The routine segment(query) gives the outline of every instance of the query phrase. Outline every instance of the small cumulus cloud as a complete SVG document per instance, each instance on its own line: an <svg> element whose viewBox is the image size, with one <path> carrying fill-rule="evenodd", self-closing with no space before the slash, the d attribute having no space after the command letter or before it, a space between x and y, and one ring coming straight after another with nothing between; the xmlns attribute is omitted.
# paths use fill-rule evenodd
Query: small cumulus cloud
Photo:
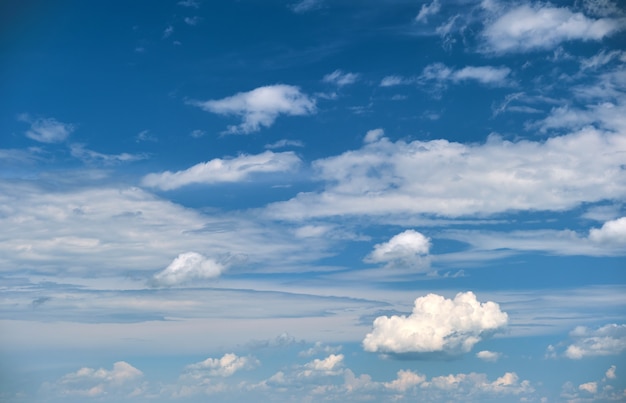
<svg viewBox="0 0 626 403"><path fill-rule="evenodd" d="M208 258L196 252L186 252L181 254L177 257L162 271L154 275L152 282L154 286L161 286L170 287L185 284L197 280L204 280L218 277L227 269L227 265L214 259Z"/></svg>
<svg viewBox="0 0 626 403"><path fill-rule="evenodd" d="M162 34L163 39L169 38L173 33L174 31L174 27L170 25L171 26L166 27L164 31L163 32L163 36Z"/></svg>
<svg viewBox="0 0 626 403"><path fill-rule="evenodd" d="M60 122L53 118L33 118L27 114L20 114L17 120L30 124L30 128L26 131L25 135L29 138L36 141L44 143L60 143L67 139L71 133L75 130L75 126L71 124Z"/></svg>
<svg viewBox="0 0 626 403"><path fill-rule="evenodd" d="M344 354L330 354L329 356L323 359L316 359L304 365L303 369L298 375L304 377L319 376L325 376L336 375L342 372Z"/></svg>
<svg viewBox="0 0 626 403"><path fill-rule="evenodd" d="M267 173L288 172L297 168L302 160L292 152L286 152L276 153L268 151L255 155L241 155L237 157L228 159L214 159L207 162L197 164L188 169L174 172L169 171L147 174L142 181L143 186L158 188L162 190L171 190L192 184L207 184L236 182L247 180L252 174Z"/></svg>
<svg viewBox="0 0 626 403"><path fill-rule="evenodd" d="M501 86L508 84L507 79L511 71L508 67L480 66L467 66L460 69L453 69L441 63L435 63L425 67L420 78L423 81L431 80L439 82L450 82L457 83L467 81L476 81L482 84L487 84Z"/></svg>
<svg viewBox="0 0 626 403"><path fill-rule="evenodd" d="M386 267L391 268L396 268L421 267L428 263L427 256L431 247L430 239L418 232L413 230L407 230L393 237L387 242L381 243L374 246L374 250L364 259L365 262L372 263L385 263Z"/></svg>
<svg viewBox="0 0 626 403"><path fill-rule="evenodd" d="M230 134L246 134L258 131L263 127L271 127L279 115L298 116L309 115L316 112L315 100L303 93L295 86L279 84L256 88L247 92L241 92L227 98L205 101L189 101L188 103L209 112L221 115L231 115L241 117L242 124L229 126L225 133Z"/></svg>
<svg viewBox="0 0 626 403"><path fill-rule="evenodd" d="M266 150L267 149L273 149L289 147L304 147L304 143L302 141L298 140L280 139L282 140L279 140L274 143L265 145Z"/></svg>
<svg viewBox="0 0 626 403"><path fill-rule="evenodd" d="M508 323L508 315L501 311L497 303L491 301L480 303L472 292L457 293L454 299L448 299L436 294L430 294L416 299L412 313L407 316L381 316L375 319L372 332L367 334L363 342L363 346L366 351L373 352L398 354L413 353L438 353L453 354L466 353L485 336L501 329Z"/></svg>
<svg viewBox="0 0 626 403"><path fill-rule="evenodd" d="M404 392L411 388L421 384L426 381L426 377L422 375L416 373L409 370L401 370L397 372L397 378L393 381L384 383L384 386L389 389L399 392Z"/></svg>
<svg viewBox="0 0 626 403"><path fill-rule="evenodd" d="M489 362L496 362L501 357L501 353L489 351L488 350L484 350L477 353L476 352L476 357L484 361Z"/></svg>
<svg viewBox="0 0 626 403"><path fill-rule="evenodd" d="M605 377L608 379L616 379L616 367L617 366L613 365L605 372Z"/></svg>
<svg viewBox="0 0 626 403"><path fill-rule="evenodd" d="M589 382L579 385L578 389L582 391L585 391L592 394L596 394L597 392L597 382Z"/></svg>
<svg viewBox="0 0 626 403"><path fill-rule="evenodd" d="M197 16L192 16L194 17L186 17L185 16L184 21L187 25L194 26L198 25L201 21L203 19Z"/></svg>

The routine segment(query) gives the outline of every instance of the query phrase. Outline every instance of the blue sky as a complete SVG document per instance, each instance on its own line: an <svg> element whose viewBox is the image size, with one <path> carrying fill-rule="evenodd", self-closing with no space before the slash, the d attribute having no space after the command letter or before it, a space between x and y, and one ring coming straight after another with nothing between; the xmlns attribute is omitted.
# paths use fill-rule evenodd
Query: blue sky
<svg viewBox="0 0 626 403"><path fill-rule="evenodd" d="M602 0L561 2L445 1L137 1L53 2L29 0L2 4L0 89L0 400L11 402L61 402L348 401L601 402L626 400L626 13L624 3Z"/></svg>

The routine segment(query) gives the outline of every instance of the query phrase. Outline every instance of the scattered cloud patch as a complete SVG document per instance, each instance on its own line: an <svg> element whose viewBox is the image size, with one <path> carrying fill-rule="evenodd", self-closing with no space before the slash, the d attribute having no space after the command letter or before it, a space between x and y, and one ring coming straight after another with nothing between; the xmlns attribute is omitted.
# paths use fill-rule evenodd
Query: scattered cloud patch
<svg viewBox="0 0 626 403"><path fill-rule="evenodd" d="M613 365L605 372L605 377L608 379L616 379L616 367L617 366Z"/></svg>
<svg viewBox="0 0 626 403"><path fill-rule="evenodd" d="M394 75L389 75L391 76L387 76L382 79L379 85L381 87L390 87L394 86L410 84L416 81L415 80L415 79Z"/></svg>
<svg viewBox="0 0 626 403"><path fill-rule="evenodd" d="M168 27L167 26L163 32L162 37L164 39L170 38L169 37L173 34L174 30L174 27L170 25Z"/></svg>
<svg viewBox="0 0 626 403"><path fill-rule="evenodd" d="M112 154L106 154L87 149L84 144L72 144L70 147L70 152L72 156L84 162L89 163L100 162L106 164L112 164L142 160L149 157L145 154L132 154L128 153Z"/></svg>
<svg viewBox="0 0 626 403"><path fill-rule="evenodd" d="M422 375L416 373L409 370L401 370L397 372L397 378L393 381L384 383L384 386L389 389L399 392L404 392L411 388L424 383L426 381L426 377Z"/></svg>
<svg viewBox="0 0 626 403"><path fill-rule="evenodd" d="M200 6L200 5L199 1L195 0L182 0L177 3L177 4L184 7L196 8L197 10Z"/></svg>
<svg viewBox="0 0 626 403"><path fill-rule="evenodd" d="M260 363L255 357L241 357L232 353L228 353L220 358L208 358L204 361L188 365L185 369L185 376L194 379L199 379L207 377L229 377L239 370L247 370L252 369L260 365Z"/></svg>
<svg viewBox="0 0 626 403"><path fill-rule="evenodd" d="M556 7L546 4L531 5L525 4L505 12L486 27L483 33L487 50L500 53L509 52L527 52L533 50L543 50L555 48L562 42L571 40L596 41L612 34L624 28L623 20L608 18L601 18L597 19L589 18L581 13L575 13L565 7Z"/></svg>
<svg viewBox="0 0 626 403"><path fill-rule="evenodd" d="M578 389L582 391L585 391L589 393L593 394L597 393L597 382L589 382L579 385Z"/></svg>
<svg viewBox="0 0 626 403"><path fill-rule="evenodd" d="M336 375L343 372L343 364L344 354L330 354L329 356L323 359L316 359L304 365L302 370L298 375L304 377L319 376L329 376Z"/></svg>
<svg viewBox="0 0 626 403"><path fill-rule="evenodd" d="M448 67L441 63L435 63L425 67L419 79L422 81L452 82L457 83L465 81L476 81L482 84L487 84L501 86L508 84L507 78L512 71L507 67L479 66L467 66L456 70Z"/></svg>
<svg viewBox="0 0 626 403"><path fill-rule="evenodd" d="M484 361L489 362L494 362L498 361L501 356L501 353L489 351L488 350L484 350L476 353L476 357Z"/></svg>
<svg viewBox="0 0 626 403"><path fill-rule="evenodd" d="M592 329L582 326L576 328L570 333L570 337L574 342L568 346L564 352L564 356L571 359L581 359L587 357L616 355L626 350L626 325L609 324L596 329Z"/></svg>
<svg viewBox="0 0 626 403"><path fill-rule="evenodd" d="M415 17L415 21L422 23L427 23L428 16L436 15L440 11L441 5L438 0L434 0L429 4L423 4L417 16Z"/></svg>
<svg viewBox="0 0 626 403"><path fill-rule="evenodd" d="M294 86L278 84L256 88L248 92L241 92L229 97L217 100L202 101L189 101L188 103L209 112L221 115L233 115L242 118L242 123L235 126L229 126L225 133L234 134L246 134L258 131L263 127L271 127L279 115L298 116L309 115L316 112L315 100L301 92L299 88Z"/></svg>
<svg viewBox="0 0 626 403"><path fill-rule="evenodd" d="M355 73L345 73L340 70L335 70L335 71L324 76L322 81L327 83L331 83L336 85L339 87L355 83L359 79L359 74Z"/></svg>
<svg viewBox="0 0 626 403"><path fill-rule="evenodd" d="M385 263L387 268L408 268L421 267L428 263L427 256L431 246L430 239L415 230L407 230L394 236L387 242L375 245L374 249L363 261L370 263Z"/></svg>
<svg viewBox="0 0 626 403"><path fill-rule="evenodd" d="M202 130L198 129L197 129L190 131L190 136L194 138L200 138L205 136L206 134L206 132Z"/></svg>
<svg viewBox="0 0 626 403"><path fill-rule="evenodd" d="M65 141L75 129L75 125L60 122L53 118L33 118L26 114L20 114L17 120L30 124L30 129L26 131L25 135L29 138L38 142L47 143L59 143Z"/></svg>
<svg viewBox="0 0 626 403"><path fill-rule="evenodd" d="M204 256L195 252L187 252L181 254L176 258L162 271L154 275L151 283L155 286L163 286L168 287L181 285L189 283L193 281L211 279L220 276L227 268L226 264Z"/></svg>
<svg viewBox="0 0 626 403"><path fill-rule="evenodd" d="M298 2L291 5L290 8L294 13L300 14L320 8L322 4L323 0L302 0Z"/></svg>
<svg viewBox="0 0 626 403"><path fill-rule="evenodd" d="M498 304L491 301L480 303L472 292L458 293L454 299L448 299L436 294L430 294L416 299L412 313L408 316L381 316L375 319L372 332L367 334L363 342L363 346L366 351L372 352L402 354L409 353L425 353L442 352L448 354L468 353L485 335L502 329L508 322L508 315L501 311Z"/></svg>
<svg viewBox="0 0 626 403"><path fill-rule="evenodd" d="M204 163L199 163L185 170L175 172L167 171L160 173L151 173L144 177L142 181L143 186L158 188L162 190L173 190L191 184L209 184L229 182L236 182L247 180L252 174L265 173L287 172L297 168L302 161L292 152L275 153L270 150L256 155L241 155L237 157L228 159L214 159Z"/></svg>
<svg viewBox="0 0 626 403"><path fill-rule="evenodd" d="M304 143L302 141L298 140L297 140L282 139L274 143L265 145L266 150L267 149L275 149L289 147L304 147Z"/></svg>
<svg viewBox="0 0 626 403"><path fill-rule="evenodd" d="M140 394L141 390L141 386L138 382L143 376L143 372L124 361L114 362L112 370L103 369L105 368L96 369L84 367L73 373L69 373L64 376L54 384L44 384L44 389L52 389L59 395L68 397L72 396L87 397L91 398L107 396L126 396L131 397Z"/></svg>
<svg viewBox="0 0 626 403"><path fill-rule="evenodd" d="M192 16L194 17L186 17L185 16L184 21L187 25L194 26L198 25L201 22L202 18L197 16Z"/></svg>

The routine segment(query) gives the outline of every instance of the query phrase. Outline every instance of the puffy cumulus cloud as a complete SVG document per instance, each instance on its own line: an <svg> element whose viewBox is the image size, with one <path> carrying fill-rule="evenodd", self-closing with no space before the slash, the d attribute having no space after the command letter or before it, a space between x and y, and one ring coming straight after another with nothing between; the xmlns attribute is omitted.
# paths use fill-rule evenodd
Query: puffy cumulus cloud
<svg viewBox="0 0 626 403"><path fill-rule="evenodd" d="M351 84L355 83L359 78L359 74L355 73L345 73L340 70L336 70L333 72L328 74L323 77L323 82L331 83L336 85L340 87Z"/></svg>
<svg viewBox="0 0 626 403"><path fill-rule="evenodd" d="M27 114L22 114L18 116L18 120L25 122L30 124L30 129L26 131L25 135L35 141L45 143L56 143L63 142L74 131L75 127L74 125L60 122L53 118L33 118Z"/></svg>
<svg viewBox="0 0 626 403"><path fill-rule="evenodd" d="M490 301L484 303L478 302L473 292L457 293L454 299L447 299L440 295L430 294L416 299L412 313L408 316L380 316L374 320L372 333L367 334L363 342L363 346L366 351L374 352L400 354L409 353L425 353L442 352L448 354L466 353L488 333L492 333L506 326L508 319L507 314L501 311L498 304Z"/></svg>
<svg viewBox="0 0 626 403"><path fill-rule="evenodd" d="M248 179L251 175L259 173L270 173L290 171L298 167L301 161L293 152L285 152L275 153L271 151L266 151L260 154L252 155L244 154L234 158L226 159L217 158L206 162L197 164L188 169L175 172L166 171L161 173L152 173L145 176L142 181L143 186L153 187L165 190L173 190L191 184L209 184L242 181Z"/></svg>
<svg viewBox="0 0 626 403"><path fill-rule="evenodd" d="M418 232L413 230L407 230L394 236L387 242L381 243L374 246L374 250L364 259L365 262L376 263L385 263L388 268L420 267L427 264L426 256L428 255L431 246L430 239Z"/></svg>
<svg viewBox="0 0 626 403"><path fill-rule="evenodd" d="M590 230L589 235L589 239L594 242L600 243L615 244L626 245L626 217L622 217L618 219L605 222L600 229L595 228Z"/></svg>
<svg viewBox="0 0 626 403"><path fill-rule="evenodd" d="M597 393L597 382L589 382L579 385L578 389L582 391L585 391L589 393L593 394Z"/></svg>
<svg viewBox="0 0 626 403"><path fill-rule="evenodd" d="M109 370L102 368L96 369L84 367L75 372L67 374L53 384L47 383L43 384L43 389L62 396L70 396L97 397L106 395L111 396L121 396L125 395L129 397L136 396L142 393L143 387L140 381L143 377L143 372L124 361L120 361L113 364L113 368Z"/></svg>
<svg viewBox="0 0 626 403"><path fill-rule="evenodd" d="M426 377L422 375L413 372L409 370L401 370L397 372L397 379L393 380L394 381L384 383L384 387L400 392L405 392L406 390L421 384L426 381Z"/></svg>
<svg viewBox="0 0 626 403"><path fill-rule="evenodd" d="M313 346L306 350L300 352L298 355L302 357L308 357L319 354L323 353L328 354L334 354L340 351L342 347L340 346L334 346L326 345L318 341Z"/></svg>
<svg viewBox="0 0 626 403"><path fill-rule="evenodd" d="M450 375L444 376L434 377L423 386L426 388L434 388L444 390L457 390L472 394L480 393L499 394L512 394L517 395L534 391L534 389L528 380L520 381L518 375L513 372L507 372L502 376L490 382L485 374L474 373Z"/></svg>
<svg viewBox="0 0 626 403"><path fill-rule="evenodd" d="M564 356L571 359L581 359L587 357L616 355L626 350L626 324L619 325L617 324L609 324L596 329L592 329L582 326L577 327L570 333L570 337L574 341L564 350Z"/></svg>
<svg viewBox="0 0 626 403"><path fill-rule="evenodd" d="M214 278L220 276L226 269L228 265L206 257L196 252L186 252L179 255L170 263L166 269L154 275L151 283L156 286L167 286L165 287L180 285L194 281Z"/></svg>
<svg viewBox="0 0 626 403"><path fill-rule="evenodd" d="M314 161L313 166L319 179L326 181L326 187L322 191L301 193L293 199L268 205L270 216L297 220L314 217L356 215L367 215L383 217L425 214L453 217L481 214L491 214L520 210L541 210L556 211L570 209L582 203L626 198L626 178L623 174L623 156L626 151L626 137L621 133L604 132L588 128L575 133L550 138L544 141L526 141L511 142L492 135L484 144L463 144L442 140L403 142L391 142L385 136L364 144L362 148L331 157Z"/></svg>
<svg viewBox="0 0 626 403"><path fill-rule="evenodd" d="M344 354L330 354L329 356L323 359L316 359L304 365L302 370L299 374L299 376L307 377L314 376L330 376L340 374L343 370L343 364Z"/></svg>
<svg viewBox="0 0 626 403"><path fill-rule="evenodd" d="M220 358L208 358L204 361L186 366L184 377L188 378L197 379L208 377L229 377L239 370L252 369L260 365L260 363L255 357L241 357L232 353L228 353Z"/></svg>
<svg viewBox="0 0 626 403"><path fill-rule="evenodd" d="M235 126L229 126L226 133L236 134L240 133L245 134L258 131L263 127L270 127L279 115L299 116L312 114L316 112L316 106L314 100L300 91L298 87L288 85L278 84L256 88L248 92L241 92L229 97L217 100L201 101L190 101L189 103L206 111L222 115L233 115L242 118L242 123Z"/></svg>
<svg viewBox="0 0 626 403"><path fill-rule="evenodd" d="M608 379L616 379L616 367L617 366L613 365L605 372L605 377Z"/></svg>
<svg viewBox="0 0 626 403"><path fill-rule="evenodd" d="M600 40L624 28L624 20L609 18L602 18L596 19L590 18L581 13L575 13L565 7L554 7L548 4L539 3L534 5L525 4L508 10L486 25L482 34L485 40L487 50L497 52L525 52L533 50L554 48L564 41L575 40Z"/></svg>
<svg viewBox="0 0 626 403"><path fill-rule="evenodd" d="M421 80L451 81L456 83L468 80L473 80L484 84L503 85L507 84L507 78L511 71L508 67L479 66L467 66L461 69L455 70L448 67L440 63L436 63L425 67L422 74L418 79Z"/></svg>
<svg viewBox="0 0 626 403"><path fill-rule="evenodd" d="M489 351L488 350L484 350L476 353L476 357L484 361L491 362L496 362L501 357L501 353Z"/></svg>

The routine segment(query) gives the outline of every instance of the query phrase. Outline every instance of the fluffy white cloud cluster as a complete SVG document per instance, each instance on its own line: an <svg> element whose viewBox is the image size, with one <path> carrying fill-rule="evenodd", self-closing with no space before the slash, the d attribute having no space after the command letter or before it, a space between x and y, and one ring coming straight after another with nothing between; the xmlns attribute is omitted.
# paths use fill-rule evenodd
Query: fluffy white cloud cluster
<svg viewBox="0 0 626 403"><path fill-rule="evenodd" d="M416 299L412 313L408 316L380 316L374 320L372 333L367 334L363 342L364 350L373 352L403 354L404 353L421 353L440 352L452 354L469 352L475 344L479 342L485 334L496 331L504 327L508 321L508 315L501 311L497 303L489 301L481 304L472 292L457 293L454 299L447 299L440 295L430 294Z"/></svg>
<svg viewBox="0 0 626 403"><path fill-rule="evenodd" d="M170 263L166 269L154 275L152 283L156 286L174 286L184 284L196 280L203 280L218 277L228 266L224 264L195 252L186 252L179 255Z"/></svg>
<svg viewBox="0 0 626 403"><path fill-rule="evenodd" d="M586 357L616 355L626 350L626 324L619 325L617 324L609 324L594 330L583 326L576 327L570 334L574 342L568 346L564 352L564 356L571 359L581 359Z"/></svg>
<svg viewBox="0 0 626 403"><path fill-rule="evenodd" d="M298 116L316 113L316 106L314 100L300 91L298 87L288 85L279 84L256 88L247 92L241 92L229 97L217 100L201 101L193 101L189 103L206 111L222 115L233 115L241 117L242 123L235 126L229 126L226 132L234 134L241 133L245 134L257 131L264 127L270 127L279 115L285 115Z"/></svg>
<svg viewBox="0 0 626 403"><path fill-rule="evenodd" d="M74 125L60 122L52 118L32 118L27 114L21 114L18 118L19 120L30 124L30 129L25 133L27 137L39 142L46 143L58 143L64 141L75 129Z"/></svg>
<svg viewBox="0 0 626 403"><path fill-rule="evenodd" d="M394 214L432 214L451 217L478 214L489 214L520 210L566 210L581 203L626 197L626 179L623 174L623 156L626 151L626 137L621 133L604 132L589 128L578 132L541 141L526 141L511 142L492 136L483 144L462 144L442 140L403 142L392 142L384 136L365 143L361 149L346 152L341 155L315 161L313 165L320 178L328 183L322 192L301 193L289 201L275 203L269 206L269 213L276 217L294 219L342 215L364 215L387 216Z"/></svg>
<svg viewBox="0 0 626 403"><path fill-rule="evenodd" d="M254 368L260 364L256 358L252 357L241 357L232 353L228 353L220 358L208 358L204 361L193 364L187 365L185 375L191 378L196 379L203 378L207 376L212 376L227 377L231 376L236 372L243 369L250 369Z"/></svg>
<svg viewBox="0 0 626 403"><path fill-rule="evenodd" d="M570 40L599 40L624 28L623 20L608 18L593 19L587 17L581 13L575 13L564 7L557 7L541 4L531 5L525 4L507 11L485 27L483 34L488 50L498 52L524 52L537 49L549 49L555 47L562 42Z"/></svg>
<svg viewBox="0 0 626 403"><path fill-rule="evenodd" d="M589 231L589 239L594 242L600 243L615 244L626 245L626 217L622 217L618 219L605 222L600 229L593 228Z"/></svg>
<svg viewBox="0 0 626 403"><path fill-rule="evenodd" d="M372 263L385 263L386 267L393 268L417 267L421 266L426 262L425 259L429 252L431 244L429 239L422 234L414 230L407 230L394 236L387 242L381 243L374 246L374 250L363 260Z"/></svg>
<svg viewBox="0 0 626 403"><path fill-rule="evenodd" d="M140 387L135 382L143 377L143 372L124 361L114 362L113 368L109 370L101 368L97 369L84 367L73 373L64 375L55 385L48 384L44 387L56 389L56 392L61 395L70 395L89 397L94 397L106 395L115 395L119 393L130 395L136 394L140 392Z"/></svg>
<svg viewBox="0 0 626 403"><path fill-rule="evenodd" d="M142 181L143 186L153 187L165 190L173 190L191 184L198 183L209 184L225 182L236 182L244 180L257 173L287 172L295 169L301 162L298 156L291 152L285 152L275 153L270 150L256 155L248 155L244 154L234 158L226 159L217 158L206 162L197 164L187 169L175 172L166 171L161 173L152 173L145 176Z"/></svg>

